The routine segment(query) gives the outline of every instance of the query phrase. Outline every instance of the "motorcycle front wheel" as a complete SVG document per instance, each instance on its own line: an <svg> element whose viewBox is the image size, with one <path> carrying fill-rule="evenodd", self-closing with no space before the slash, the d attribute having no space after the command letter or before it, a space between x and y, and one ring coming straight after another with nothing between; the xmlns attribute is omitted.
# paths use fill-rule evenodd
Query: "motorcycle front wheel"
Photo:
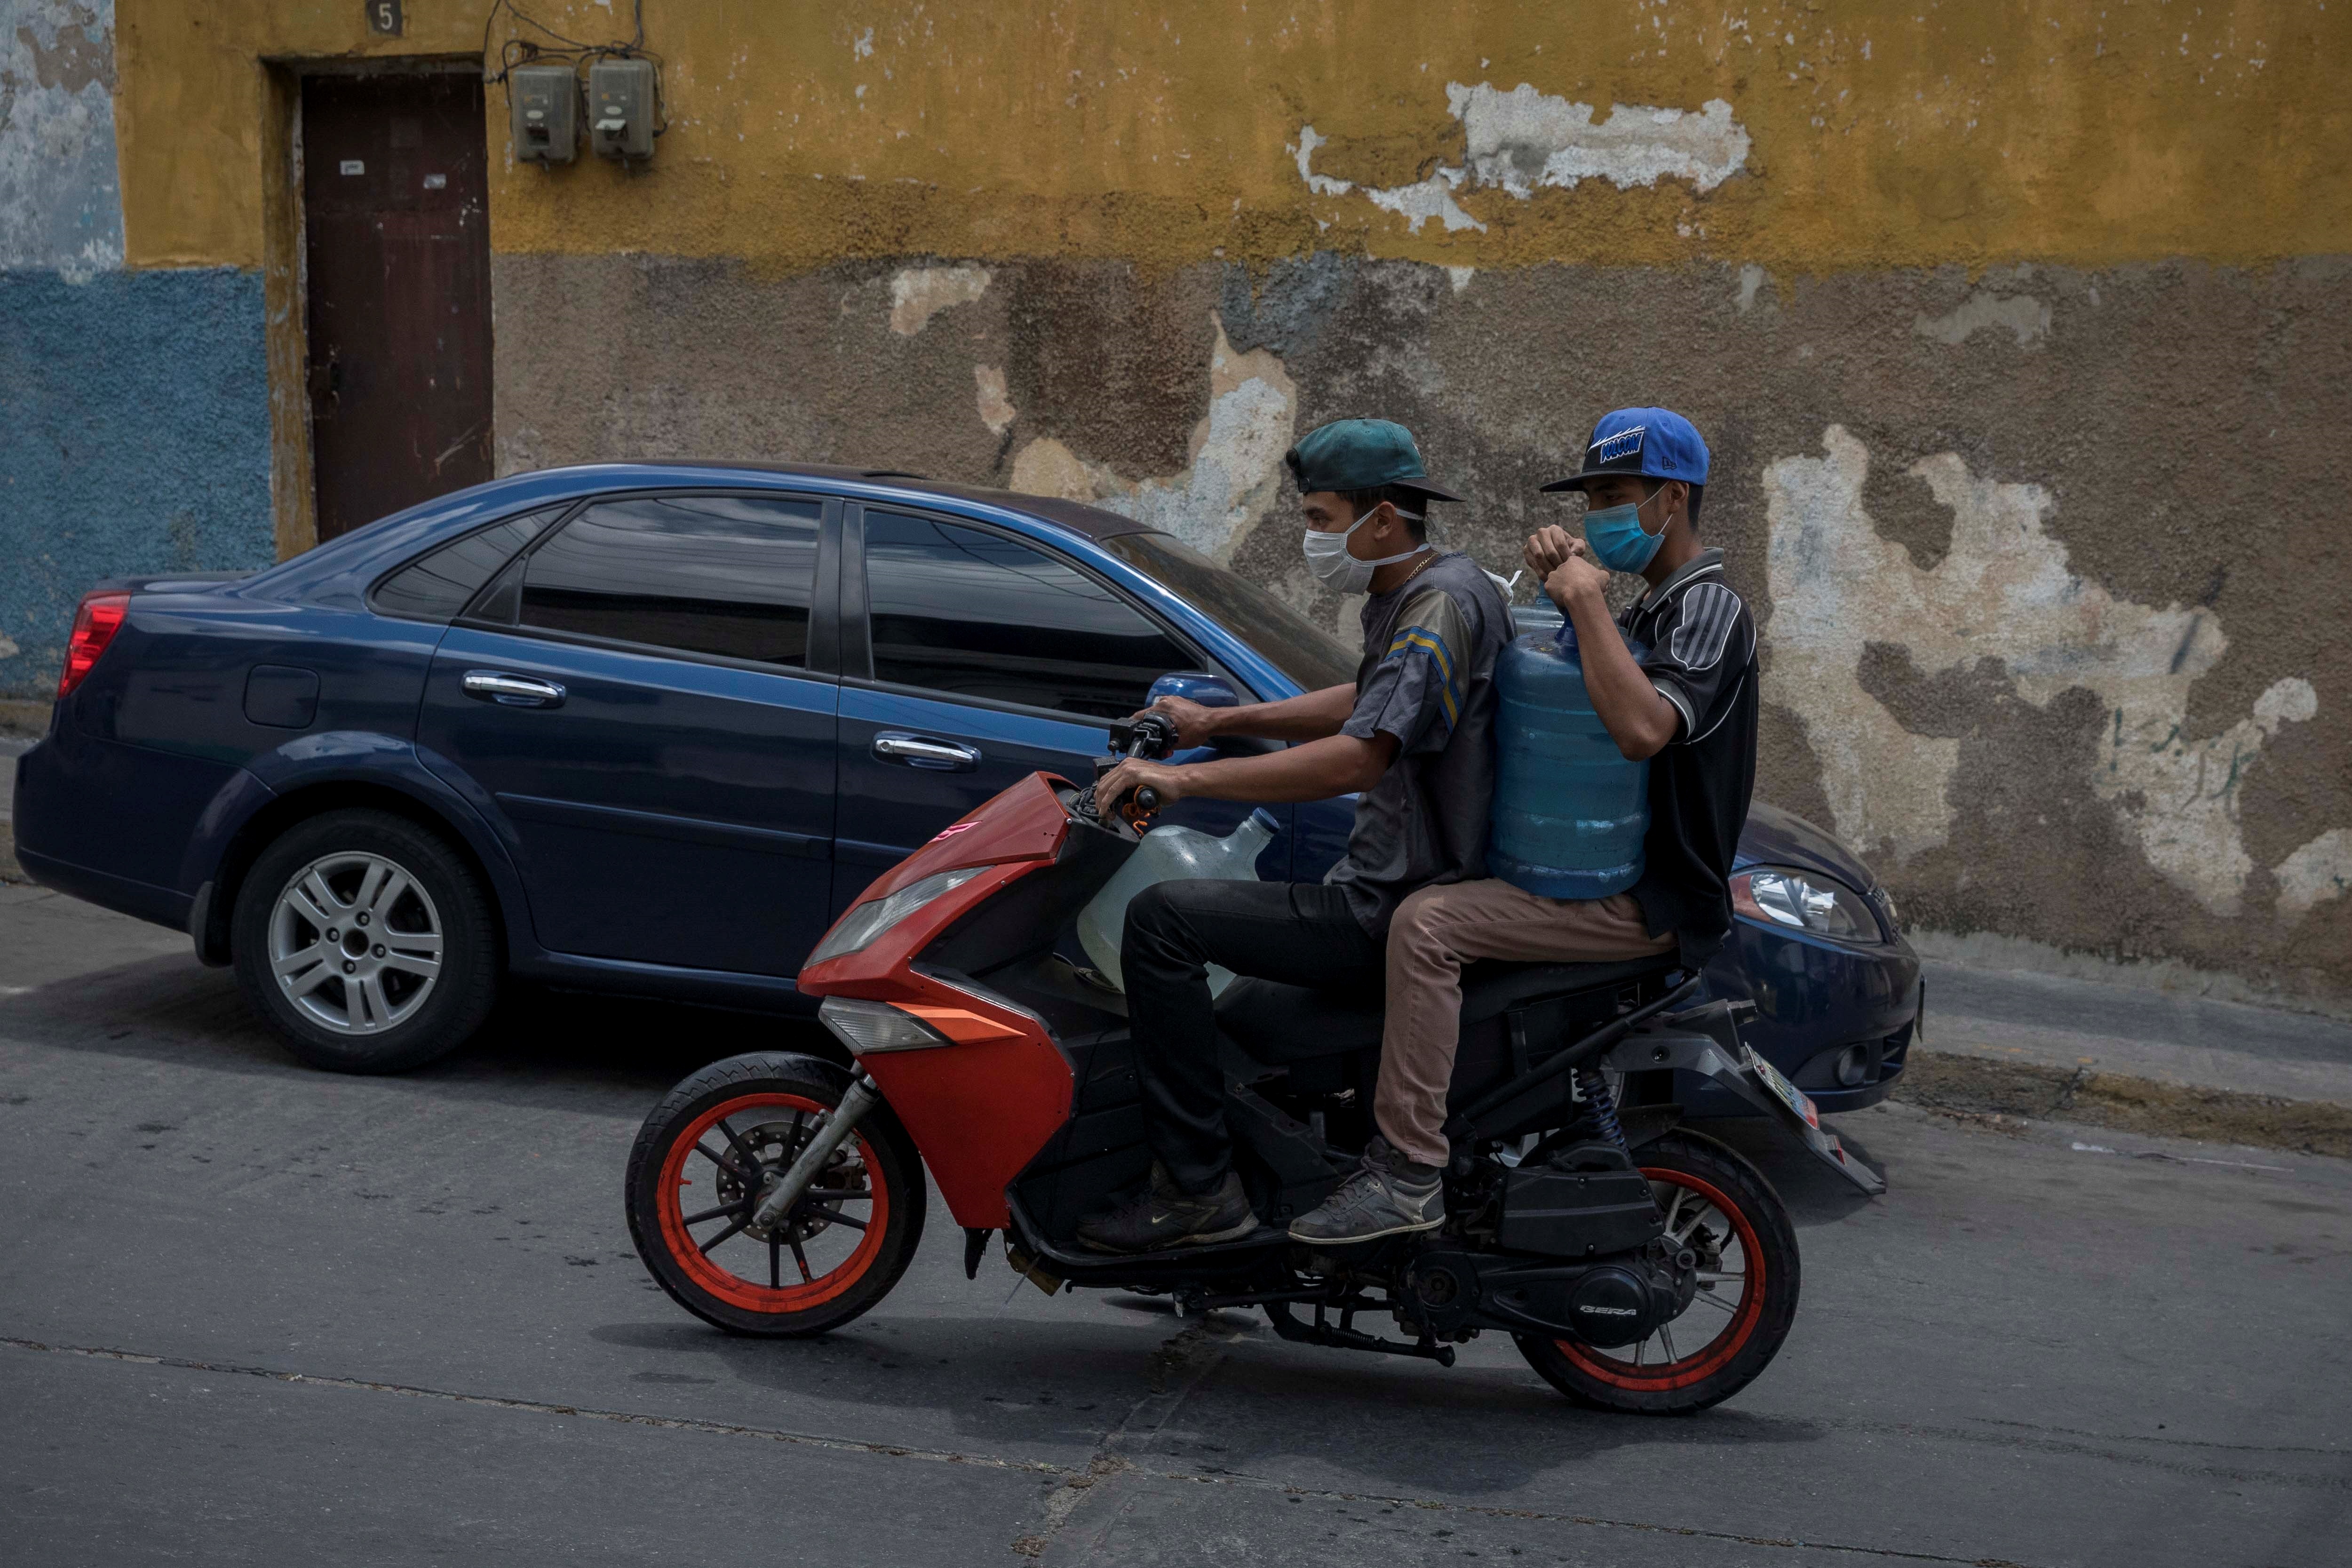
<svg viewBox="0 0 2352 1568"><path fill-rule="evenodd" d="M1782 1203L1760 1173L1737 1152L1712 1139L1678 1131L1636 1151L1635 1160L1649 1180L1672 1239L1700 1253L1699 1286L1684 1312L1638 1343L1605 1349L1575 1341L1517 1335L1517 1346L1533 1369L1569 1397L1589 1406L1627 1413L1672 1414L1700 1410L1729 1397L1759 1374L1774 1357L1792 1325L1801 1283L1795 1231Z"/></svg>
<svg viewBox="0 0 2352 1568"><path fill-rule="evenodd" d="M920 1160L911 1140L886 1105L872 1109L789 1213L765 1230L751 1224L761 1195L836 1108L851 1079L846 1070L817 1058L772 1052L740 1055L702 1068L676 1086L647 1117L631 1150L625 1180L625 1207L633 1243L657 1283L688 1311L731 1333L785 1337L820 1334L852 1321L888 1293L912 1260L924 1226L926 1194Z"/></svg>

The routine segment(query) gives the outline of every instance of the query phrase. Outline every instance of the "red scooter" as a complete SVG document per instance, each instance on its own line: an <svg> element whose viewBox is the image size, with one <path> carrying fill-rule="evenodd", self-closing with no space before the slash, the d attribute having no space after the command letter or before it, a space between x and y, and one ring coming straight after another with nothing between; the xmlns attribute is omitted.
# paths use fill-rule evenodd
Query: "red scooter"
<svg viewBox="0 0 2352 1568"><path fill-rule="evenodd" d="M1609 965L1475 964L1467 973L1450 1116L1444 1225L1435 1231L1321 1250L1291 1241L1286 1227L1339 1184L1367 1141L1381 1035L1378 1004L1244 978L1219 998L1236 1163L1264 1224L1241 1240L1129 1256L1094 1254L1073 1240L1080 1216L1142 1185L1150 1167L1124 995L1085 963L1075 919L1136 847L1145 823L1096 812L1092 791L1040 773L1003 792L879 878L829 931L797 979L856 1065L787 1051L748 1054L710 1065L677 1085L645 1121L627 1163L626 1207L633 1240L656 1281L687 1310L730 1332L800 1337L839 1328L882 1300L910 1265L925 1224L926 1163L964 1237L968 1278L998 1232L1013 1268L1049 1294L1077 1287L1170 1294L1184 1310L1262 1306L1283 1339L1454 1363L1454 1347L1486 1330L1510 1334L1532 1367L1573 1400L1618 1411L1683 1412L1727 1399L1769 1365L1791 1326L1799 1294L1798 1240L1779 1195L1746 1158L1679 1123L1675 1074L1693 1072L1736 1091L1866 1192L1884 1185L1821 1130L1810 1100L1738 1040L1744 1003L1693 1002L1701 984L1669 957ZM1158 752L1168 737L1150 719L1116 733L1136 755Z"/></svg>

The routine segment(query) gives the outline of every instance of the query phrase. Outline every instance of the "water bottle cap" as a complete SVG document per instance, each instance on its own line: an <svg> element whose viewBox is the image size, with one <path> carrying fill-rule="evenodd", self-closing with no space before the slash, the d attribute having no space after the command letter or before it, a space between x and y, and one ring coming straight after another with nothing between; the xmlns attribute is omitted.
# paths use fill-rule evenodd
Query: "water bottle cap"
<svg viewBox="0 0 2352 1568"><path fill-rule="evenodd" d="M1248 821L1259 826L1270 834L1278 831L1280 825L1279 820L1263 806L1253 811Z"/></svg>

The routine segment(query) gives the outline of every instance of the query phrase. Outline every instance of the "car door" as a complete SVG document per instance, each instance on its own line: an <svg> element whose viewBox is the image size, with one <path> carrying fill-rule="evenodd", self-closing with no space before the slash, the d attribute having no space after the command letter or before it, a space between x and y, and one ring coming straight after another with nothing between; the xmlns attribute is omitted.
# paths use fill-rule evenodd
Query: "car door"
<svg viewBox="0 0 2352 1568"><path fill-rule="evenodd" d="M816 616L817 584L838 540L838 505L776 495L666 493L602 498L583 508L506 569L454 625L436 653L420 719L419 742L429 761L472 783L517 843L535 932L551 952L708 970L790 976L828 922L837 689L833 674L832 577Z"/></svg>
<svg viewBox="0 0 2352 1568"><path fill-rule="evenodd" d="M952 821L1034 771L1045 770L1085 784L1108 747L1108 723L1140 708L1153 679L1171 670L1202 668L1202 657L1103 582L1064 557L1003 531L893 510L853 508L845 523L839 772L841 800L833 892L835 910L845 909L873 879ZM1181 801L1166 818L1221 833L1238 824L1249 807L1223 802Z"/></svg>

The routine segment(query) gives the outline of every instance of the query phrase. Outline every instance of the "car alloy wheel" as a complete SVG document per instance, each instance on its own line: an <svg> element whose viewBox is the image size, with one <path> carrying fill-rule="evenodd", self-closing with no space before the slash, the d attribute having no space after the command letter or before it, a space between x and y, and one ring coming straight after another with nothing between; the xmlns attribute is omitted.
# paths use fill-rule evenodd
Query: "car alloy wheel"
<svg viewBox="0 0 2352 1568"><path fill-rule="evenodd" d="M317 1026L345 1036L370 1036L400 1026L425 1005L439 979L444 943L441 917L425 888L407 869L374 852L352 851L326 855L300 869L279 891L270 916L268 942L269 966L285 997Z"/></svg>

